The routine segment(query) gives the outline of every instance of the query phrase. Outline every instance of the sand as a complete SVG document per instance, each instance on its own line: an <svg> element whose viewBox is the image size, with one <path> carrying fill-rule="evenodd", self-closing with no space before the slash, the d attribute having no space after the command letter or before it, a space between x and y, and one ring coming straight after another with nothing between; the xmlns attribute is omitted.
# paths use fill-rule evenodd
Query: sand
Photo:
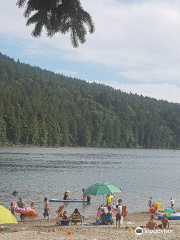
<svg viewBox="0 0 180 240"><path fill-rule="evenodd" d="M146 240L156 239L169 240L180 239L180 221L170 221L170 228L171 232L167 233L145 233L145 228L143 235L139 236L135 234L135 230L131 231L125 229L126 224L135 228L141 226L145 226L149 219L150 214L146 213L129 214L126 220L125 218L124 224L120 229L116 229L115 225L97 226L80 225L66 226L55 226L55 220L50 220L50 222L41 220L34 220L36 221L29 220L24 224L19 223L18 225L10 226L13 231L10 232L0 233L0 240L56 240L60 239L79 240L84 240L86 239L95 240L114 239L112 240L121 239L128 240L141 239ZM95 218L92 217L85 220L85 222L95 221ZM160 224L160 221L157 222Z"/></svg>

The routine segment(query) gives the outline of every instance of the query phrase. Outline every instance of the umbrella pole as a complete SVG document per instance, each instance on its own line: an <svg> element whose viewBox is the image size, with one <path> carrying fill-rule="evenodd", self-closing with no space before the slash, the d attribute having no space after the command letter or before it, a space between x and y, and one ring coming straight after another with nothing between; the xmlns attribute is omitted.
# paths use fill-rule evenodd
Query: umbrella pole
<svg viewBox="0 0 180 240"><path fill-rule="evenodd" d="M103 195L103 206L104 204L104 193Z"/></svg>

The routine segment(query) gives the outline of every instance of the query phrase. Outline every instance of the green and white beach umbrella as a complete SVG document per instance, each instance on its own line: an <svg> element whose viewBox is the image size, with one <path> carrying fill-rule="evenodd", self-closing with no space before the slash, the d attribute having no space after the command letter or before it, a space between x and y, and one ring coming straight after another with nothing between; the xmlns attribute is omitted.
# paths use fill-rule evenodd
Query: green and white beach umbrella
<svg viewBox="0 0 180 240"><path fill-rule="evenodd" d="M84 195L88 195L86 194L93 195L103 195L115 193L121 193L122 191L121 189L115 186L108 183L107 183L101 182L103 183L97 183L89 187L84 191Z"/></svg>

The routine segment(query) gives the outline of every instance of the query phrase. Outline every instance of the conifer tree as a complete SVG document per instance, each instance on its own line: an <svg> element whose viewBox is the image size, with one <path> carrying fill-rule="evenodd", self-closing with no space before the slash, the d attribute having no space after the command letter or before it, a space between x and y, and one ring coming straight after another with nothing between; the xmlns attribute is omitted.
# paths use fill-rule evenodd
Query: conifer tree
<svg viewBox="0 0 180 240"><path fill-rule="evenodd" d="M71 41L74 48L78 47L80 43L86 43L87 27L91 35L95 29L93 21L89 13L84 10L79 0L22 0L18 0L16 5L20 8L25 8L24 17L28 19L26 25L35 24L34 31L33 29L32 35L35 37L40 37L41 33L42 33L43 27L45 28L49 37L53 36L57 33L65 34L70 33Z"/></svg>

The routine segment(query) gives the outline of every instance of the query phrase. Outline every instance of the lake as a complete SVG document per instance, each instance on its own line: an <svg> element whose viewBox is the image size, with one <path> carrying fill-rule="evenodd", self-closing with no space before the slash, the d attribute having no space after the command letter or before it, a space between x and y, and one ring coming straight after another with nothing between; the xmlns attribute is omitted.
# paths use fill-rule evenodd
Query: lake
<svg viewBox="0 0 180 240"><path fill-rule="evenodd" d="M180 151L176 150L123 149L91 148L65 148L15 147L0 147L0 203L9 208L11 201L16 202L18 197L13 197L12 193L14 189L18 190L19 196L23 197L24 201L28 204L34 201L41 218L43 210L43 197L63 199L63 194L66 190L70 191L71 199L82 199L82 188L86 188L91 185L98 182L107 182L122 188L122 193L115 196L123 199L123 204L127 206L129 212L133 212L148 211L147 201L151 195L155 201L159 201L164 203L166 207L170 207L170 197L175 198L175 207L180 207ZM71 204L67 204L66 209L70 215L75 207L79 208L84 215L94 215L103 198L102 196L93 196L90 205L84 205L81 203ZM58 207L59 203L50 203L51 213L51 217L55 217L55 211Z"/></svg>

